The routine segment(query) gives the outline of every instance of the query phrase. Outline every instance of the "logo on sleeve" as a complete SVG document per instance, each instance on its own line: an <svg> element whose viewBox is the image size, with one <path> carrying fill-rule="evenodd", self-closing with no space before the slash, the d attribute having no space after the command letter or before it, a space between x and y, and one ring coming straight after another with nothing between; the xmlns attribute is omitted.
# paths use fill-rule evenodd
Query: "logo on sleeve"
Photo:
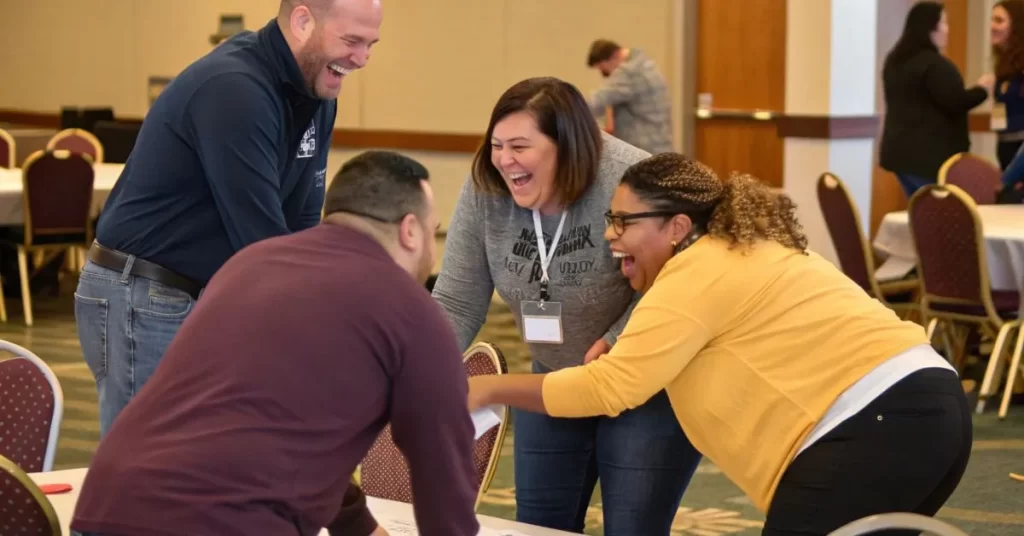
<svg viewBox="0 0 1024 536"><path fill-rule="evenodd" d="M314 123L311 122L310 127L305 132L300 142L296 158L309 158L314 156L316 148L315 127Z"/></svg>
<svg viewBox="0 0 1024 536"><path fill-rule="evenodd" d="M327 169L325 168L315 172L314 178L316 187L324 187L326 182L326 175Z"/></svg>

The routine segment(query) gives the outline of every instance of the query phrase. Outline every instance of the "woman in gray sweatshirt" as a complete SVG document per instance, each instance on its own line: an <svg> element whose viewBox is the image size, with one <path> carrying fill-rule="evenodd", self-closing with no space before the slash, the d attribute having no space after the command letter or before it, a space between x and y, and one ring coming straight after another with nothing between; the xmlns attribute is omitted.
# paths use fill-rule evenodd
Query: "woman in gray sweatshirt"
<svg viewBox="0 0 1024 536"><path fill-rule="evenodd" d="M475 156L471 178L463 186L449 229L442 268L432 291L452 323L461 348L466 350L484 323L494 290L508 304L532 356L534 372L548 372L598 358L612 346L627 321L635 296L604 240L605 216L613 193L625 169L649 154L601 132L583 96L573 85L550 77L524 80L508 89L495 105L483 144ZM684 491L700 459L677 422L664 391L645 404L616 418L560 419L523 411L514 412L514 463L518 521L561 530L581 532L596 480L600 479L606 535L667 535Z"/></svg>

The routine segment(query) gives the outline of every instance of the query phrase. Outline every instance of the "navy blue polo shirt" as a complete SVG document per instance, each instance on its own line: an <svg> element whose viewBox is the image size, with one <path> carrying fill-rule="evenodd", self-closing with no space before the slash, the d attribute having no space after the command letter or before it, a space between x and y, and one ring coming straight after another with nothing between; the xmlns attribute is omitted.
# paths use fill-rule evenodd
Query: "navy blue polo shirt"
<svg viewBox="0 0 1024 536"><path fill-rule="evenodd" d="M204 285L235 252L256 241L312 227L320 221L325 189L327 161L337 102L318 99L311 93L275 19L257 32L244 32L228 40L181 72L164 90L146 116L132 153L100 216L96 233L99 244L151 261Z"/></svg>

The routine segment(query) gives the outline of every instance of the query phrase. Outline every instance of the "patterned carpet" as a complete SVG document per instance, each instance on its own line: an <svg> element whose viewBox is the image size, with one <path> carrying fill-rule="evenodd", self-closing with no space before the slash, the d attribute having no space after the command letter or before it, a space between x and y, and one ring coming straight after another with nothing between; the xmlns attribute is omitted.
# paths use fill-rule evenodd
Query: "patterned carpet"
<svg viewBox="0 0 1024 536"><path fill-rule="evenodd" d="M72 295L75 282L66 280L59 298L39 297L35 299L36 326L27 329L23 324L19 299L6 299L10 323L0 326L0 337L29 348L48 362L60 378L65 396L65 411L55 468L81 467L87 464L98 440L98 426L95 389L90 373L82 360L74 324ZM1024 407L1015 405L1006 421L998 421L993 410L975 418L975 442L970 466L958 490L940 514L941 518L952 523L973 536L1024 535L1024 483L1011 480L1007 475L1012 471L1024 473ZM737 488L722 475L714 465L705 461L700 467L678 510L673 528L673 535L719 536L728 534L751 535L759 534L763 518ZM513 371L526 371L529 366L529 357L518 337L511 315L503 304L495 304L479 339L493 343L503 351ZM515 509L511 453L515 434L510 430L505 442L503 456L498 473L480 508L480 513L514 519ZM602 535L600 497L595 493L588 518L586 534Z"/></svg>

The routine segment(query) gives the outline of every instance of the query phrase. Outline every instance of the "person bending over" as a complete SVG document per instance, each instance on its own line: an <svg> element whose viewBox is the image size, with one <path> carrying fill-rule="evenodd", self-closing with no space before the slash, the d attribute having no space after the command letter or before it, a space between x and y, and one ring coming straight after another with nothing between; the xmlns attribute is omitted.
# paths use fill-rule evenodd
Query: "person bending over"
<svg viewBox="0 0 1024 536"><path fill-rule="evenodd" d="M466 405L467 379L451 327L423 285L434 263L437 219L426 169L410 159L388 152L367 152L345 163L326 194L325 221L312 229L259 242L235 254L214 277L145 389L128 405L99 446L85 480L71 526L76 531L113 536L243 535L314 536L326 526L333 536L383 535L350 477L384 426L390 422L395 442L409 463L419 534L426 536L475 536L480 528L474 512L478 488L472 454L474 431Z"/></svg>
<svg viewBox="0 0 1024 536"><path fill-rule="evenodd" d="M750 176L738 175L721 182L708 167L679 154L659 154L628 168L613 198L605 236L634 290L644 293L612 350L587 364L544 374L473 378L470 382L470 408L498 402L559 417L613 416L637 406L665 388L677 419L695 447L719 467L767 516L763 534L826 534L848 522L873 514L897 511L934 515L955 489L967 465L972 441L971 416L956 371L931 348L922 326L901 320L825 259L809 251L791 201Z"/></svg>

